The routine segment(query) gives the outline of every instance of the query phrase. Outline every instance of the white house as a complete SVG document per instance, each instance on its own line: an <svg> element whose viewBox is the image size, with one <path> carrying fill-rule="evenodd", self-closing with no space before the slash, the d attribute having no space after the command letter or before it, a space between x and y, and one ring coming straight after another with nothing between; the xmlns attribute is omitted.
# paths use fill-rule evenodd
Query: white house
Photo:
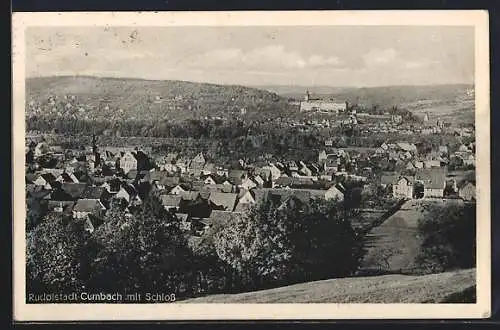
<svg viewBox="0 0 500 330"><path fill-rule="evenodd" d="M207 176L204 180L204 184L207 185L215 185L216 183L216 182L211 176Z"/></svg>
<svg viewBox="0 0 500 330"><path fill-rule="evenodd" d="M410 200L413 196L413 187L414 181L412 177L406 176L401 176L392 187L393 189L393 196L397 198L410 198Z"/></svg>
<svg viewBox="0 0 500 330"><path fill-rule="evenodd" d="M175 186L170 192L170 194L175 195L179 195L185 192L187 192L179 185Z"/></svg>
<svg viewBox="0 0 500 330"><path fill-rule="evenodd" d="M281 171L273 164L269 164L271 165L263 166L262 169L265 170L269 170L271 174L271 178L273 182L281 176Z"/></svg>
<svg viewBox="0 0 500 330"><path fill-rule="evenodd" d="M340 189L335 186L331 186L325 193L325 199L328 200L332 200L336 199L340 201L343 201L344 199L344 194Z"/></svg>
<svg viewBox="0 0 500 330"><path fill-rule="evenodd" d="M319 152L318 157L318 163L321 164L322 164L322 162L326 161L327 157L326 151L325 150L321 150L323 151Z"/></svg>
<svg viewBox="0 0 500 330"><path fill-rule="evenodd" d="M249 190L253 188L257 187L257 185L252 179L248 178L244 179L243 179L242 183L238 186L241 188L245 188L243 189Z"/></svg>
<svg viewBox="0 0 500 330"><path fill-rule="evenodd" d="M138 164L137 159L134 153L130 152L125 152L123 156L120 158L119 163L120 167L124 172L126 174L132 170L137 170L137 166Z"/></svg>

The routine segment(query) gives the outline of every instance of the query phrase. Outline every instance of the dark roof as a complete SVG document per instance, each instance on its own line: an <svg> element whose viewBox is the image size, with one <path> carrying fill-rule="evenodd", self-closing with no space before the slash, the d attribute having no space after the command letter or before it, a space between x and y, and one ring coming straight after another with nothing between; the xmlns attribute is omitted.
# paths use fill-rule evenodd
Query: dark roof
<svg viewBox="0 0 500 330"><path fill-rule="evenodd" d="M61 175L61 176L63 180L63 182L67 182L70 183L74 182L70 175L68 173L64 172Z"/></svg>
<svg viewBox="0 0 500 330"><path fill-rule="evenodd" d="M291 186L293 181L291 177L279 177L275 182L276 185L283 186Z"/></svg>
<svg viewBox="0 0 500 330"><path fill-rule="evenodd" d="M423 182L424 186L428 188L443 188L445 183L446 177L446 173L444 169L440 168L432 168L430 169L420 169L416 171L415 179Z"/></svg>
<svg viewBox="0 0 500 330"><path fill-rule="evenodd" d="M50 202L49 200L47 206L49 210L53 210L56 208L61 206L63 208L63 212L67 212L72 210L75 203L74 201L57 201L51 200Z"/></svg>
<svg viewBox="0 0 500 330"><path fill-rule="evenodd" d="M180 181L179 177L177 177L163 176L159 181L158 183L161 185L169 187L174 187L180 183Z"/></svg>
<svg viewBox="0 0 500 330"><path fill-rule="evenodd" d="M390 184L394 184L397 178L397 174L395 173L385 173L381 175L380 182L382 184L388 185Z"/></svg>
<svg viewBox="0 0 500 330"><path fill-rule="evenodd" d="M45 174L41 174L41 178L42 176L48 183L52 183L56 180L55 176L51 173L43 173Z"/></svg>
<svg viewBox="0 0 500 330"><path fill-rule="evenodd" d="M31 183L36 180L38 176L35 174L31 173L27 173L25 176L25 179L26 183Z"/></svg>
<svg viewBox="0 0 500 330"><path fill-rule="evenodd" d="M233 187L232 185L222 184L217 184L213 185L206 185L200 189L201 192L206 191L211 192L215 192L219 191L220 192L231 193L233 189Z"/></svg>
<svg viewBox="0 0 500 330"><path fill-rule="evenodd" d="M91 212L98 211L102 210L102 205L98 200L92 199L79 199L76 203L73 209L73 211L78 212Z"/></svg>
<svg viewBox="0 0 500 330"><path fill-rule="evenodd" d="M29 191L29 196L35 198L39 198L41 199L50 196L51 192L50 190L44 189L44 187L40 186L35 186L33 190L31 191Z"/></svg>
<svg viewBox="0 0 500 330"><path fill-rule="evenodd" d="M115 191L113 192L119 191L122 185L122 181L120 179L116 178L113 178L105 182L110 186L110 191Z"/></svg>
<svg viewBox="0 0 500 330"><path fill-rule="evenodd" d="M461 181L457 184L457 188L460 190L464 188L468 185L470 184L471 185L474 187L476 186L475 183L470 181L464 180L465 181Z"/></svg>
<svg viewBox="0 0 500 330"><path fill-rule="evenodd" d="M207 174L209 175L203 175L199 178L204 181L209 177L210 177L217 183L215 184L220 184L224 182L226 179L227 178L223 177L217 175L211 174Z"/></svg>
<svg viewBox="0 0 500 330"><path fill-rule="evenodd" d="M209 201L215 205L221 207L225 210L229 211L233 211L236 203L237 198L237 194L235 193L228 193L214 192L210 194Z"/></svg>
<svg viewBox="0 0 500 330"><path fill-rule="evenodd" d="M133 196L137 195L137 191L133 185L129 184L122 184L122 188L131 196Z"/></svg>
<svg viewBox="0 0 500 330"><path fill-rule="evenodd" d="M84 183L63 183L61 187L63 191L67 193L75 199L80 198L85 190L86 190L87 185Z"/></svg>
<svg viewBox="0 0 500 330"><path fill-rule="evenodd" d="M105 194L106 191L104 187L87 186L81 195L80 198L85 199L98 199L102 198Z"/></svg>

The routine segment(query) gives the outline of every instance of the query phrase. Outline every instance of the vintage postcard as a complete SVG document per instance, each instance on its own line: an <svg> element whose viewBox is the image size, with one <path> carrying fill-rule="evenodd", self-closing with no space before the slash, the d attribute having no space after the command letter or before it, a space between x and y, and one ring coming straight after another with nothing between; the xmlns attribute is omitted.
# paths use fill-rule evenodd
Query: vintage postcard
<svg viewBox="0 0 500 330"><path fill-rule="evenodd" d="M13 13L13 91L14 319L18 321L179 320L482 318L490 316L490 209L489 36L487 11L456 11L159 12Z"/></svg>

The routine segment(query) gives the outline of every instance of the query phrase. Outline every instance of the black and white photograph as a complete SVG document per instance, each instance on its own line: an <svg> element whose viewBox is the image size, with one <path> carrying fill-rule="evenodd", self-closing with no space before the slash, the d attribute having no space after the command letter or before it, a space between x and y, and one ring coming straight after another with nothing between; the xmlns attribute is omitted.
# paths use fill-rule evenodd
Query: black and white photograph
<svg viewBox="0 0 500 330"><path fill-rule="evenodd" d="M439 317L438 310L481 318L489 312L489 87L487 14L478 11L451 13L436 13L381 14L299 13L58 13L18 14L14 32L14 126L15 305L36 319L145 317L148 307L160 318L222 318L323 317L388 315L395 319L397 310L407 308L406 316Z"/></svg>

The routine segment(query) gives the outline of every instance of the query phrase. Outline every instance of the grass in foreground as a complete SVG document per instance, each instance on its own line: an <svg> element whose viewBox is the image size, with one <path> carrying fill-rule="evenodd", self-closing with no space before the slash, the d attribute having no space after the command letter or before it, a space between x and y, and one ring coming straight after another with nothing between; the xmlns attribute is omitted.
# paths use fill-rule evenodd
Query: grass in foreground
<svg viewBox="0 0 500 330"><path fill-rule="evenodd" d="M333 279L299 284L267 290L238 294L228 294L214 295L182 301L185 303L429 303L474 302L475 293L476 269L469 269L450 272L420 276L394 275Z"/></svg>

